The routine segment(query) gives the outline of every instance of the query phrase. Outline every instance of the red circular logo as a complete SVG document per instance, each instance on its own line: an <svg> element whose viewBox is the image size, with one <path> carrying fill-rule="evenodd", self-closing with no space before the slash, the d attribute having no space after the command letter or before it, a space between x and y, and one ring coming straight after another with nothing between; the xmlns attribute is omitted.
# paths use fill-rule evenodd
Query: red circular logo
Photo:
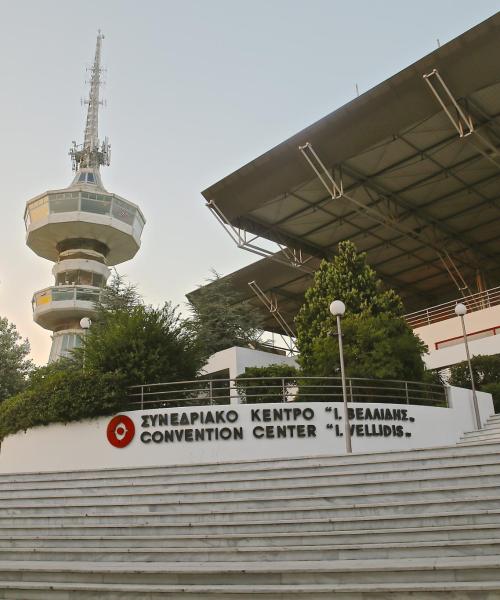
<svg viewBox="0 0 500 600"><path fill-rule="evenodd" d="M135 432L135 427L133 421L128 416L122 415L114 416L109 423L107 429L107 438L110 444L118 448L126 447L133 439Z"/></svg>

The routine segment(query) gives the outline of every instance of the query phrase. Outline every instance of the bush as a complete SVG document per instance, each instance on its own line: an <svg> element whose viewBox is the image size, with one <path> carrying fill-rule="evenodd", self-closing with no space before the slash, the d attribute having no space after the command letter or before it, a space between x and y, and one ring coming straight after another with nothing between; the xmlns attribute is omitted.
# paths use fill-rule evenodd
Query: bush
<svg viewBox="0 0 500 600"><path fill-rule="evenodd" d="M494 355L479 355L472 358L471 361L474 378L474 382L477 390L491 393L493 397L495 412L500 412L500 354ZM449 383L454 386L470 388L471 386L469 367L466 360L451 367Z"/></svg>
<svg viewBox="0 0 500 600"><path fill-rule="evenodd" d="M500 413L500 382L496 383L492 383L481 385L481 391L492 394L495 413Z"/></svg>
<svg viewBox="0 0 500 600"><path fill-rule="evenodd" d="M245 373L236 377L236 388L243 402L254 404L255 403L264 403L281 402L286 401L286 396L292 393L291 388L296 387L299 372L294 366L283 364L273 364L265 367L250 367L245 369ZM283 378L288 378L285 384L285 388L283 391ZM245 378L253 378L249 381Z"/></svg>
<svg viewBox="0 0 500 600"><path fill-rule="evenodd" d="M343 319L342 328L346 371L349 377L362 378L423 381L425 369L421 356L425 346L413 333L403 319L382 315L375 316L367 315L349 315ZM338 337L320 337L313 341L314 372L306 374L323 377L340 376L340 363Z"/></svg>
<svg viewBox="0 0 500 600"><path fill-rule="evenodd" d="M128 385L134 385L189 380L194 379L202 363L195 339L177 313L177 309L167 303L161 308L139 305L127 308L103 309L85 337L83 347L73 351L76 357L85 368L96 373L113 373L120 374Z"/></svg>
<svg viewBox="0 0 500 600"><path fill-rule="evenodd" d="M0 440L9 435L32 427L54 423L64 423L113 414L126 408L126 390L123 377L115 374L103 374L87 373L77 370L49 370L47 376L39 375L33 385L24 391L4 401L0 406Z"/></svg>

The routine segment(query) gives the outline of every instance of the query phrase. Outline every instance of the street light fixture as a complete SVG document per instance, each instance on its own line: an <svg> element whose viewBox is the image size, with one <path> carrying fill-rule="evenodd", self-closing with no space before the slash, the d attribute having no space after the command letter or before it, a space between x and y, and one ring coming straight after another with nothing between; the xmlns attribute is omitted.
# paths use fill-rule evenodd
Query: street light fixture
<svg viewBox="0 0 500 600"><path fill-rule="evenodd" d="M462 328L465 347L471 382L473 398L473 403L476 423L477 429L481 429L481 423L479 410L476 392L473 372L470 355L467 338L466 328L465 327L464 316L467 312L467 308L463 303L458 303L455 307L455 314L460 317L461 321Z"/></svg>
<svg viewBox="0 0 500 600"><path fill-rule="evenodd" d="M92 323L91 319L87 317L83 317L80 321L80 327L84 330L85 334L90 328ZM82 370L85 371L85 347L84 345L83 349Z"/></svg>
<svg viewBox="0 0 500 600"><path fill-rule="evenodd" d="M346 381L344 364L343 349L341 325L341 318L344 314L346 309L345 304L339 300L334 300L329 307L331 314L336 317L338 334L340 363L343 394L345 429L346 453L352 453L351 435L348 410Z"/></svg>
<svg viewBox="0 0 500 600"><path fill-rule="evenodd" d="M80 327L85 330L88 330L90 327L92 323L91 319L87 317L85 317L80 320Z"/></svg>

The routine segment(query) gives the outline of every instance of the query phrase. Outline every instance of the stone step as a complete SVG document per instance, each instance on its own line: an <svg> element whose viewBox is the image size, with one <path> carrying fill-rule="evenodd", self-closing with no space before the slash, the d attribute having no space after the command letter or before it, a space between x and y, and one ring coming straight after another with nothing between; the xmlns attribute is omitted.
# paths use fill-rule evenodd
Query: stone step
<svg viewBox="0 0 500 600"><path fill-rule="evenodd" d="M492 432L500 432L500 423L496 424L488 424L483 428L479 430L470 431L463 434L466 436L479 436L487 432L491 433Z"/></svg>
<svg viewBox="0 0 500 600"><path fill-rule="evenodd" d="M467 439L463 438L457 443L457 447L461 447L466 446L469 448L474 446L475 447L480 447L484 448L490 444L496 444L497 440L496 436L491 438L485 437L480 439L476 438L472 439Z"/></svg>
<svg viewBox="0 0 500 600"><path fill-rule="evenodd" d="M478 431L483 432L496 432L500 433L500 422L496 423L488 423L480 430Z"/></svg>
<svg viewBox="0 0 500 600"><path fill-rule="evenodd" d="M331 531L369 531L380 528L396 531L401 528L444 527L495 525L500 524L500 509L495 510L489 509L482 512L474 510L409 515L401 514L381 516L376 514L365 516L352 516L325 518L277 519L273 511L267 520L256 519L236 521L225 518L219 521L200 520L169 523L162 521L152 524L116 522L90 523L84 520L82 526L73 526L55 522L40 526L34 525L28 526L14 522L0 529L2 536L13 536L25 534L33 537L58 534L79 536L92 535L100 536L121 534L125 536L146 535L177 535L193 531L196 535L232 533L236 534L270 532Z"/></svg>
<svg viewBox="0 0 500 600"><path fill-rule="evenodd" d="M170 510L162 511L156 507L143 511L131 511L128 506L127 512L99 512L89 509L84 512L66 512L58 516L47 510L45 514L25 512L21 514L5 515L5 511L0 512L0 530L16 523L20 526L44 526L50 523L57 525L88 526L94 524L102 524L119 523L125 525L136 524L151 525L149 524L184 522L188 519L192 522L223 522L228 519L236 521L246 521L251 516L256 519L269 518L273 514L286 519L300 520L304 518L309 518L313 515L325 518L342 517L354 518L371 515L383 518L389 515L410 515L414 513L434 513L440 510L474 510L478 512L497 509L500 505L500 498L497 494L483 497L471 496L458 498L454 494L449 498L437 498L431 501L422 499L418 494L416 500L404 500L399 502L365 503L357 503L332 506L327 498L324 505L311 503L306 506L286 509L282 506L262 507L259 502L254 508L233 505L232 509L219 507L215 510L209 507L205 510L200 511L184 505L178 505L176 513L171 508L177 505L171 505Z"/></svg>
<svg viewBox="0 0 500 600"><path fill-rule="evenodd" d="M35 548L0 548L0 561L9 561L37 560L45 561L88 561L92 562L109 561L143 562L242 561L260 561L335 560L350 559L430 557L449 556L481 556L486 555L497 556L500 550L500 538L485 538L481 539L390 543L305 545L291 546L264 546L204 548L200 547L180 548L176 547L160 548Z"/></svg>
<svg viewBox="0 0 500 600"><path fill-rule="evenodd" d="M464 438L458 442L458 445L462 446L463 445L474 445L487 442L489 438L485 437L480 439L480 440L476 438L472 439L468 439Z"/></svg>
<svg viewBox="0 0 500 600"><path fill-rule="evenodd" d="M442 466L425 467L421 465L415 465L412 470L404 469L390 470L384 465L379 469L369 472L350 469L346 471L333 467L317 468L306 474L284 471L277 474L273 472L262 474L233 474L232 478L225 479L223 473L202 475L199 480L192 476L186 480L180 477L166 475L158 476L145 476L138 478L96 479L70 481L52 481L5 483L0 488L0 498L23 498L56 495L61 492L68 496L77 495L81 492L88 494L97 494L104 489L109 493L124 491L153 491L159 488L170 491L229 489L257 489L268 486L271 481L278 486L282 484L290 486L305 485L312 487L323 482L331 482L347 484L360 482L367 483L382 481L413 481L423 479L430 480L496 474L500 473L500 454L496 456L483 455L475 457L475 462L464 466L457 458Z"/></svg>
<svg viewBox="0 0 500 600"><path fill-rule="evenodd" d="M500 429L485 429L483 430L482 430L484 439L489 438L493 440L494 441L496 441L500 440ZM478 438L473 438L476 439L480 439Z"/></svg>
<svg viewBox="0 0 500 600"><path fill-rule="evenodd" d="M65 472L32 473L18 474L0 474L0 483L48 481L64 481L73 482L78 479L114 479L122 477L137 478L143 475L192 475L220 473L225 474L236 473L241 478L241 473L273 471L278 473L289 469L303 469L307 471L311 468L329 466L346 466L352 469L353 465L361 466L365 469L383 464L389 467L391 465L411 469L413 465L425 461L437 462L451 458L462 459L466 465L468 460L484 453L478 448L473 450L460 448L454 445L429 449L383 452L363 453L348 455L310 457L289 459L276 459L242 462L227 462L192 465L176 465L164 467L148 467L121 469L108 469ZM495 444L488 444L487 453L500 453L500 441Z"/></svg>
<svg viewBox="0 0 500 600"><path fill-rule="evenodd" d="M191 600L202 600L209 598L231 600L246 600L254 595L261 600L275 600L289 598L300 600L315 600L333 597L337 600L382 599L400 599L411 594L411 598L417 600L457 600L458 598L470 600L494 600L500 590L500 580L479 582L415 583L348 584L342 585L321 584L299 585L235 585L231 586L205 585L152 585L94 584L53 584L41 582L8 582L0 593L1 599L46 600L66 600L70 597L75 600L107 599L119 600L123 598L147 599L160 598L178 599L180 595Z"/></svg>
<svg viewBox="0 0 500 600"><path fill-rule="evenodd" d="M93 506L132 505L180 503L189 495L189 503L218 502L264 500L269 501L276 497L291 499L296 496L303 498L306 492L308 497L320 497L331 496L336 498L368 496L376 498L383 494L388 496L419 493L424 494L434 494L439 491L475 489L500 488L500 473L477 473L462 477L456 475L434 479L416 479L409 481L403 480L397 481L387 480L343 484L339 481L313 482L305 480L303 484L291 486L277 481L275 485L263 484L255 488L246 483L236 488L219 485L206 490L169 491L161 486L149 487L138 486L124 489L104 488L96 488L73 490L69 493L62 490L56 492L48 490L44 493L0 494L0 510L50 507L54 509L70 506ZM494 471L500 471L500 463L490 469Z"/></svg>
<svg viewBox="0 0 500 600"><path fill-rule="evenodd" d="M410 504L414 502L457 501L468 498L485 499L500 491L500 486L497 481L473 485L445 486L399 491L391 489L385 491L383 486L367 495L362 495L356 490L349 488L338 491L333 488L307 494L302 490L298 490L296 494L287 494L287 490L276 490L276 495L272 494L244 492L215 495L207 494L201 497L195 494L189 496L161 494L99 497L59 498L46 501L24 499L17 502L12 500L0 502L0 527L7 517L35 515L42 517L82 513L89 515L99 514L106 515L123 514L127 516L135 511L161 511L177 514L206 513L225 510L237 510L243 512L254 509L270 509L278 507L284 512L308 507L326 508L339 507L356 504L362 496L364 504L389 504L403 502Z"/></svg>
<svg viewBox="0 0 500 600"><path fill-rule="evenodd" d="M500 419L488 419L484 425L483 428L488 427L500 427Z"/></svg>
<svg viewBox="0 0 500 600"><path fill-rule="evenodd" d="M248 533L201 534L199 533L162 535L158 533L147 535L95 535L84 533L77 535L45 535L33 537L32 535L0 536L0 548L121 548L189 548L193 546L208 548L264 546L268 547L281 546L348 544L352 543L363 544L373 543L374 535L379 543L455 540L464 540L482 538L500 538L500 523L493 524L385 529L333 531L272 532Z"/></svg>
<svg viewBox="0 0 500 600"><path fill-rule="evenodd" d="M465 433L463 437L472 439L473 438L480 438L485 436L490 435L500 434L500 424L494 426L490 425L482 429L468 432Z"/></svg>
<svg viewBox="0 0 500 600"><path fill-rule="evenodd" d="M388 582L388 572L392 582L460 582L490 580L499 574L500 562L499 556L448 557L342 560L258 562L176 562L172 563L110 562L56 562L34 561L0 562L0 581L34 581L124 584L188 584L194 581L199 584L261 584L361 583Z"/></svg>
<svg viewBox="0 0 500 600"><path fill-rule="evenodd" d="M110 480L98 482L93 481L67 488L61 481L58 486L51 486L50 481L43 484L29 484L37 487L24 488L12 483L12 489L6 488L0 489L0 502L11 498L20 499L27 498L36 499L64 497L98 496L103 493L107 496L132 493L136 494L155 493L159 491L185 494L247 490L285 489L294 490L305 487L317 489L327 486L339 487L343 485L355 486L395 484L399 487L414 485L433 485L437 482L465 482L469 477L475 479L484 476L500 476L500 461L498 457L485 457L490 461L467 466L456 464L451 466L417 470L391 472L383 471L368 474L351 472L346 474L329 471L308 475L298 475L288 476L282 473L280 477L250 478L246 479L182 482L171 481L167 476L161 482L153 478L147 481L125 483Z"/></svg>

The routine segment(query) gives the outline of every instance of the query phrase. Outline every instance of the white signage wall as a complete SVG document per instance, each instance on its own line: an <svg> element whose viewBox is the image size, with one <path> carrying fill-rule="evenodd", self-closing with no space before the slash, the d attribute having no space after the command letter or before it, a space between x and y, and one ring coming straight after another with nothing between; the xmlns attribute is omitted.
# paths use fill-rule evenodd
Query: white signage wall
<svg viewBox="0 0 500 600"><path fill-rule="evenodd" d="M292 403L165 408L124 413L120 415L64 425L58 424L36 428L7 437L0 447L0 472L27 472L190 464L337 454L345 453L343 403ZM474 429L474 417L469 389L449 388L450 408L410 405L357 403L349 404L353 453L434 447L455 444L465 432ZM494 412L490 394L478 393L482 422Z"/></svg>

